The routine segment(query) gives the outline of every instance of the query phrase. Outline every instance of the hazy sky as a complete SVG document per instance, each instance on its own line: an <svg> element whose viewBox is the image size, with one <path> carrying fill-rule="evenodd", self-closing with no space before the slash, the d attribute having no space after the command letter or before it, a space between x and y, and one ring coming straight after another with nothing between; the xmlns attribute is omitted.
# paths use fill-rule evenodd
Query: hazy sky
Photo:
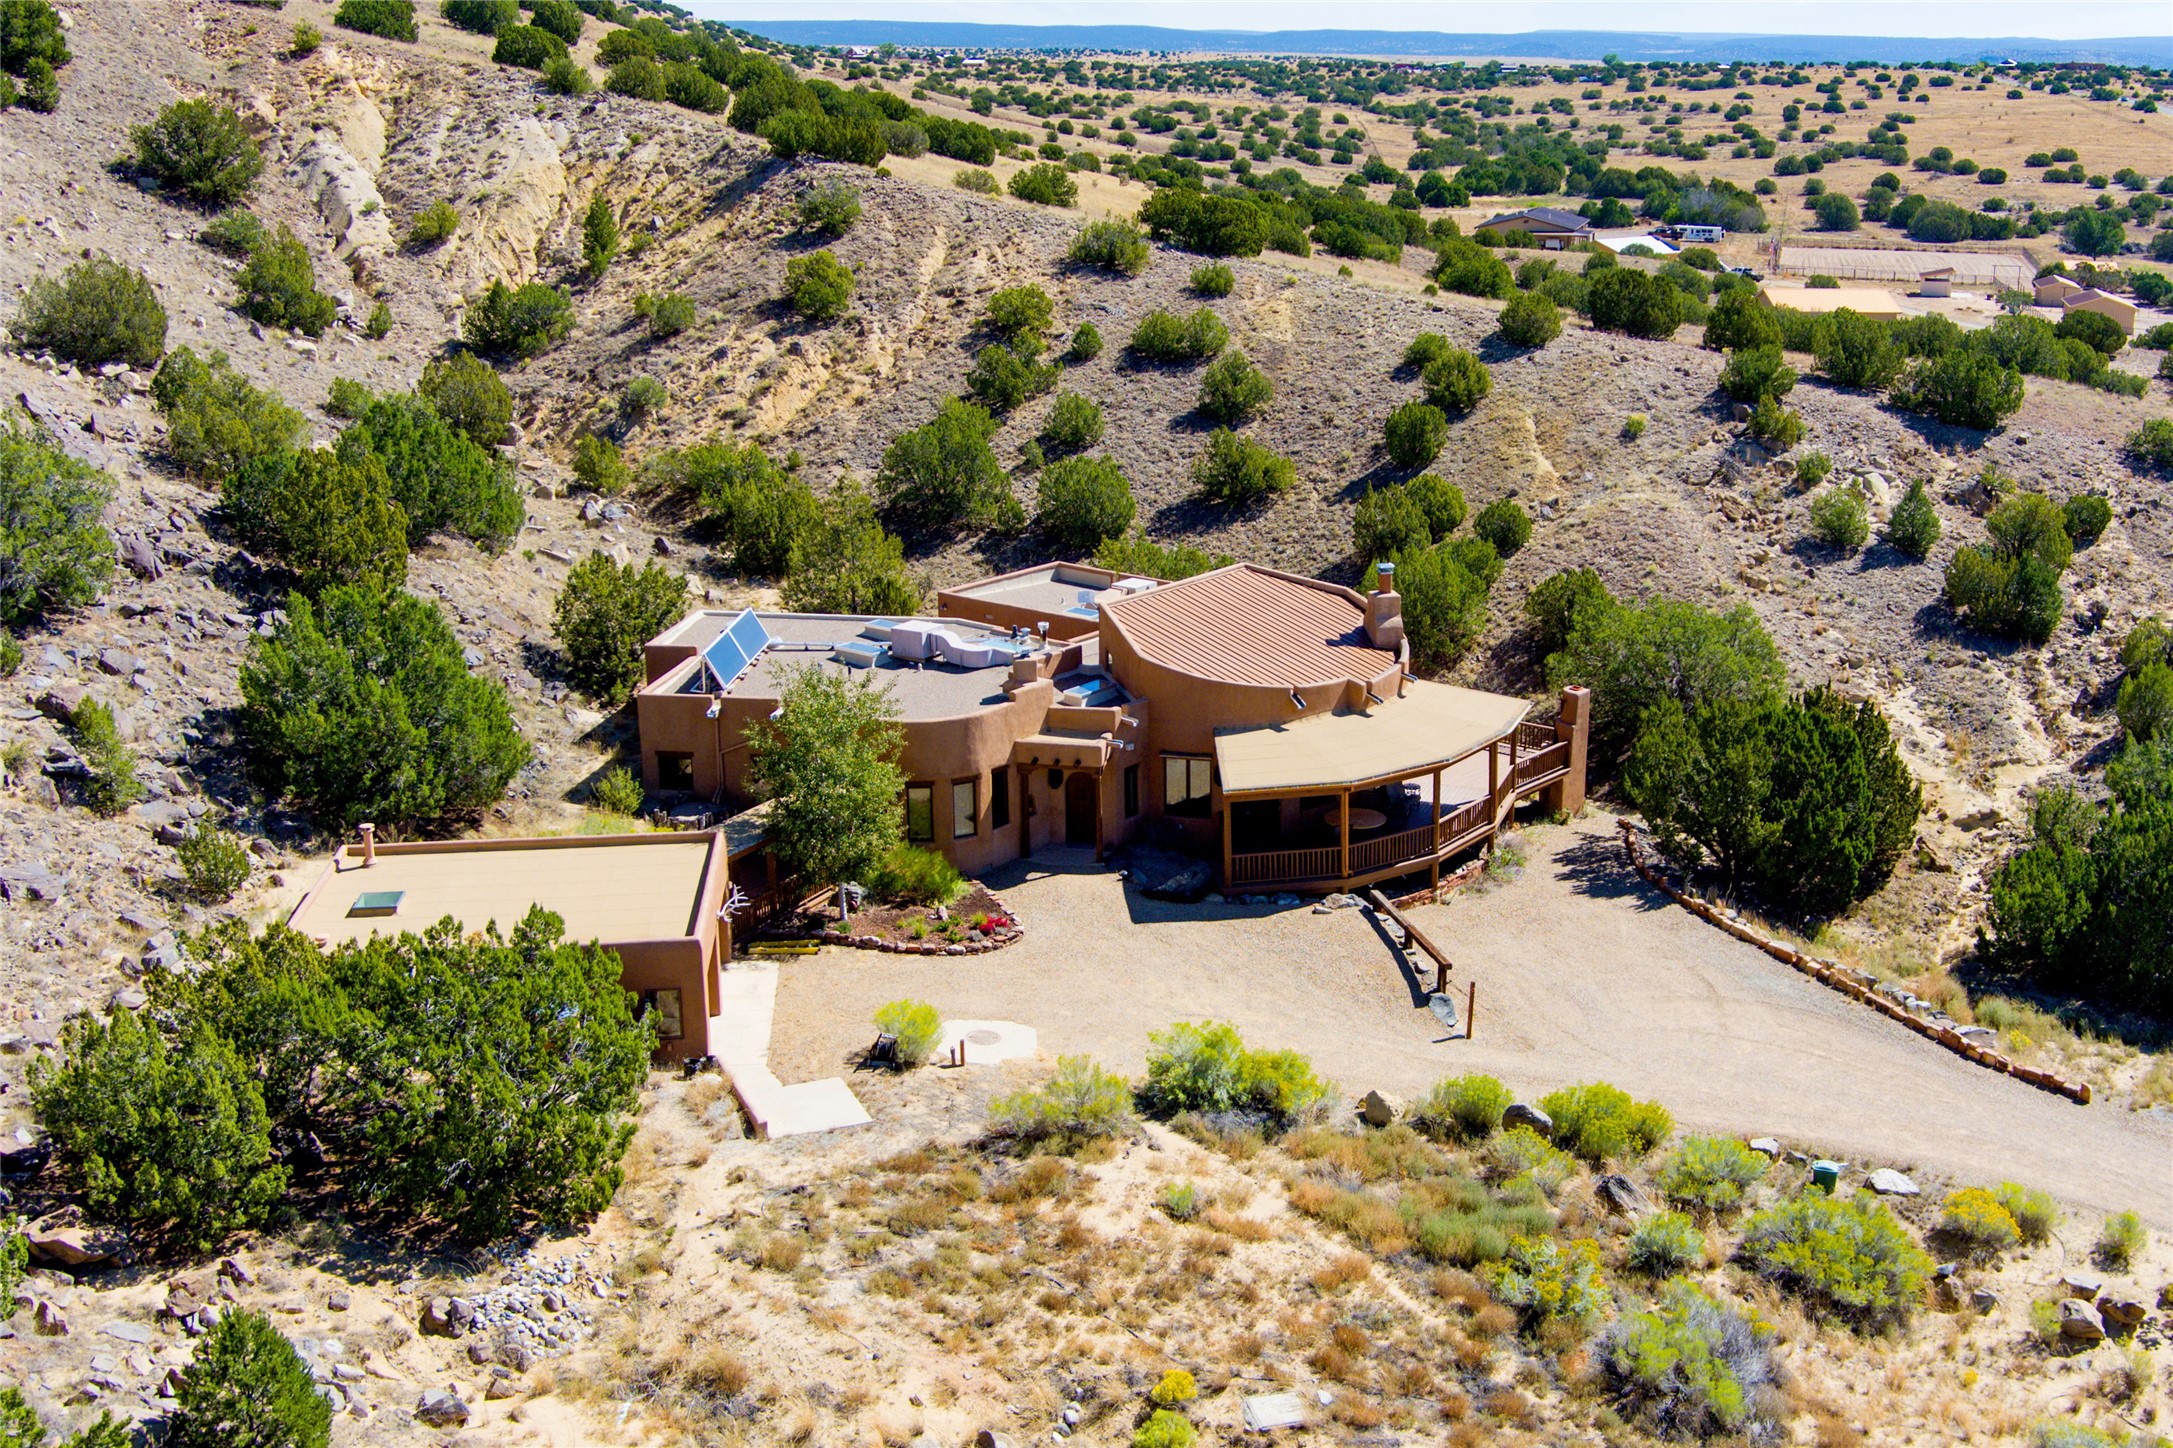
<svg viewBox="0 0 2173 1448"><path fill-rule="evenodd" d="M1512 32L1540 29L1642 30L1946 37L2001 36L2067 39L2112 36L2173 35L2173 5L2166 0L2092 0L2086 4L2046 4L2039 0L1771 0L1752 6L1737 0L1649 0L1627 7L1618 0L1533 0L1497 6L1444 6L1437 0L1368 0L1325 7L1307 0L1051 0L679 0L692 11L716 19L880 19L1035 24L1148 24L1179 28L1299 29L1324 28Z"/></svg>

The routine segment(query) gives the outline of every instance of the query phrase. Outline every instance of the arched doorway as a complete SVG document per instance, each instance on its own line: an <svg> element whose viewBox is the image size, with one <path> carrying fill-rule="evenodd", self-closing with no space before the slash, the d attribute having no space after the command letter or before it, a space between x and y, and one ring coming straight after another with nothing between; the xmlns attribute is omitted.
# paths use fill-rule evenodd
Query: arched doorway
<svg viewBox="0 0 2173 1448"><path fill-rule="evenodd" d="M1068 846L1098 847L1098 779L1094 774L1086 772L1072 772L1065 781L1065 841Z"/></svg>

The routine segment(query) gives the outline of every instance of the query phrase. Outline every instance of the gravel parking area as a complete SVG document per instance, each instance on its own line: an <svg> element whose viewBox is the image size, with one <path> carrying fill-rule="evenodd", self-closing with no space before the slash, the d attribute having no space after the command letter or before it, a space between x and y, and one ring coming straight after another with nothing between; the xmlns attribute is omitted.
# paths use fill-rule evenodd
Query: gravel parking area
<svg viewBox="0 0 2173 1448"><path fill-rule="evenodd" d="M2080 1107L1965 1062L1662 901L1624 868L1611 817L1595 811L1573 826L1527 832L1531 863L1521 876L1419 911L1420 926L1458 961L1454 990L1478 984L1474 1040L1446 1036L1423 1006L1422 986L1361 911L1155 903L1081 856L1040 859L989 880L1026 926L1025 939L1002 952L968 959L903 957L836 949L783 965L771 1062L785 1081L850 1071L879 1003L906 995L930 1001L947 1016L1019 1020L1038 1029L1045 1054L1087 1053L1126 1073L1142 1070L1148 1032L1180 1019L1227 1019L1254 1044L1301 1049L1352 1097L1375 1087L1409 1096L1445 1075L1480 1069L1534 1095L1573 1081L1604 1079L1666 1104L1686 1128L1773 1135L1859 1165L1892 1165L1965 1181L2024 1179L2084 1208L2138 1210L2173 1230L2173 1123L2106 1105Z"/></svg>

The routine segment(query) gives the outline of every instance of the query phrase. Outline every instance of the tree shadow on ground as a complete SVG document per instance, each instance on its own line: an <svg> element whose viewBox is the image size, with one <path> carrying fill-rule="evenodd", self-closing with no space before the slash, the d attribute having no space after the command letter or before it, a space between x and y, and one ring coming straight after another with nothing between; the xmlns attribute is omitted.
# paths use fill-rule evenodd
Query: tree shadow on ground
<svg viewBox="0 0 2173 1448"><path fill-rule="evenodd" d="M1619 838L1612 833L1603 835L1580 834L1554 858L1556 873L1578 894L1597 899L1628 899L1647 912L1665 909L1671 902L1667 896L1647 884L1630 869Z"/></svg>

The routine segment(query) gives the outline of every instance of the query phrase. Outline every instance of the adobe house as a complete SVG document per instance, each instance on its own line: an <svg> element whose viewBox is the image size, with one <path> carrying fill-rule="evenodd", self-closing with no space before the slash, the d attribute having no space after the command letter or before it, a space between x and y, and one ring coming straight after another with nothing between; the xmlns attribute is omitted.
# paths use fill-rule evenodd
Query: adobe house
<svg viewBox="0 0 2173 1448"><path fill-rule="evenodd" d="M1495 216L1473 227L1474 235L1483 232L1501 236L1513 231L1528 233L1543 250L1562 250L1575 243L1592 240L1595 234L1590 220L1574 212L1552 207L1535 207Z"/></svg>
<svg viewBox="0 0 2173 1448"><path fill-rule="evenodd" d="M718 1012L720 967L731 955L729 864L760 848L760 813L733 830L639 834L380 843L365 823L358 842L338 849L288 919L288 926L328 947L385 934L421 933L448 916L470 933L494 923L507 936L537 904L563 917L565 941L599 944L619 955L624 986L655 1021L659 1061L710 1055L709 1022Z"/></svg>
<svg viewBox="0 0 2173 1448"><path fill-rule="evenodd" d="M2068 298L2080 293L2085 289L2064 275L2053 273L2036 278L2032 286L2033 304L2043 306L2062 306Z"/></svg>
<svg viewBox="0 0 2173 1448"><path fill-rule="evenodd" d="M1574 810L1583 800L1588 693L1567 689L1556 723L1528 724L1526 701L1415 679L1390 566L1382 565L1372 594L1250 565L1233 565L1173 583L1124 578L1071 565L1048 565L945 591L938 619L699 611L650 642L636 704L645 784L736 804L749 801L748 730L776 712L789 670L809 667L880 679L890 690L901 723L905 834L972 874L1060 844L1103 852L1150 829L1217 862L1226 888L1332 890L1418 872L1437 875L1442 861L1492 837L1518 801L1542 794L1554 809ZM1098 620L1093 631L1059 639L1055 606L1090 588Z"/></svg>
<svg viewBox="0 0 2173 1448"><path fill-rule="evenodd" d="M937 592L937 611L942 617L968 620L1010 630L1022 629L1060 641L1076 640L1098 632L1100 603L1151 589L1159 580L1121 574L1092 564L1055 562L1023 569Z"/></svg>
<svg viewBox="0 0 2173 1448"><path fill-rule="evenodd" d="M2124 335L2133 336L2138 314L2137 306L2123 298L2094 289L2080 289L2062 299L2063 314L2079 311L2090 312L2108 317L2120 327Z"/></svg>

